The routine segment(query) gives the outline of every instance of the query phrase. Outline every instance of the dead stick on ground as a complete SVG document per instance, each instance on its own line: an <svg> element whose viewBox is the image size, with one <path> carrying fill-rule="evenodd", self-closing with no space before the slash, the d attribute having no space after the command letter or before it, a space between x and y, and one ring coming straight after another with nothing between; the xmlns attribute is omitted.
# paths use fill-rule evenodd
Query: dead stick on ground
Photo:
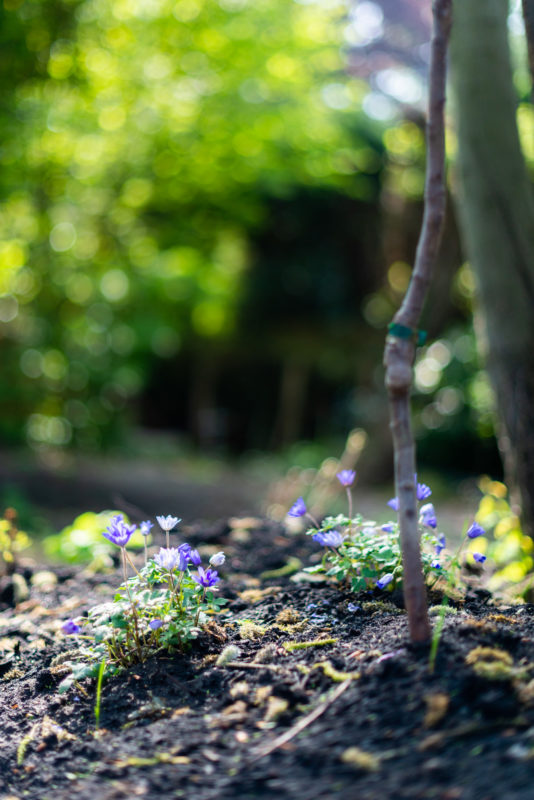
<svg viewBox="0 0 534 800"><path fill-rule="evenodd" d="M319 717L342 695L352 682L352 677L340 684L326 700L306 716L297 721L295 725L264 748L259 748L257 752L253 755L249 764L270 754L281 747L301 732Z"/></svg>
<svg viewBox="0 0 534 800"><path fill-rule="evenodd" d="M283 667L279 666L270 664L257 663L243 662L244 663L236 662L229 662L223 665L226 667L245 669L270 669L276 671L288 671Z"/></svg>
<svg viewBox="0 0 534 800"><path fill-rule="evenodd" d="M418 335L417 327L429 284L440 241L446 205L444 116L447 46L451 26L452 0L433 0L433 29L431 45L427 131L427 162L423 221L416 254L413 274L401 307L394 317L386 342L384 361L390 409L390 422L394 447L396 492L399 502L399 523L403 562L403 579L405 603L408 614L410 634L412 642L426 643L430 640L431 630L428 617L424 579L422 571L414 479L415 467L415 450L410 417L410 394L413 377L413 366Z"/></svg>

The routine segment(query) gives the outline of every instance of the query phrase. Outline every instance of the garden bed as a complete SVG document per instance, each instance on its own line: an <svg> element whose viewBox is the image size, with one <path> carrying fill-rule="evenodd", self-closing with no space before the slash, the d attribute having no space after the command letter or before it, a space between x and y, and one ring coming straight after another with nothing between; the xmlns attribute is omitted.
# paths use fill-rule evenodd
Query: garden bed
<svg viewBox="0 0 534 800"><path fill-rule="evenodd" d="M29 597L14 608L5 603L0 618L0 681L2 701L0 760L1 797L60 800L64 798L187 797L203 800L311 798L434 798L441 800L521 800L530 796L534 750L534 605L497 607L484 589L473 589L445 615L433 672L429 666L429 651L410 646L401 595L375 591L354 596L324 582L300 583L290 574L318 548L308 537L286 535L281 527L249 520L187 531L188 542L223 547L228 557L220 594L232 601L189 652L151 659L106 682L102 691L99 731L95 731L95 681L87 681L62 695L56 689L63 677L62 655L76 643L60 633L60 622L112 597L119 577L83 576L65 568L37 581Z"/></svg>

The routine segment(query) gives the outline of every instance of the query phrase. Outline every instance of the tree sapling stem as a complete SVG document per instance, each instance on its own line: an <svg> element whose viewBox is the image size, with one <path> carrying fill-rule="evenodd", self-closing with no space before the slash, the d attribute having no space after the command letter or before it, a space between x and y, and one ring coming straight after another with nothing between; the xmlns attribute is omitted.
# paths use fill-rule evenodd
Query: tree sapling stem
<svg viewBox="0 0 534 800"><path fill-rule="evenodd" d="M417 328L439 246L445 213L446 195L444 175L445 169L445 143L444 118L447 48L452 19L452 0L433 0L433 30L431 44L427 133L427 161L423 220L412 277L401 307L394 317L387 336L384 357L390 412L390 423L394 447L396 492L399 502L399 522L404 574L404 592L411 640L415 643L428 643L432 637L428 615L425 584L423 576L416 508L415 470L415 446L411 427L410 394L413 378L413 366L418 336Z"/></svg>

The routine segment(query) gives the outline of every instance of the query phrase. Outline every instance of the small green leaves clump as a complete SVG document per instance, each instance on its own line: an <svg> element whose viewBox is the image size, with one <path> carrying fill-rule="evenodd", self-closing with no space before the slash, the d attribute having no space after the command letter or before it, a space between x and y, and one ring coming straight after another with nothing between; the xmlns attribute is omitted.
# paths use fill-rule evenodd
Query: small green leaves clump
<svg viewBox="0 0 534 800"><path fill-rule="evenodd" d="M289 517L308 518L314 525L305 532L325 549L321 563L304 571L312 574L321 573L343 584L354 593L372 588L391 591L403 584L403 567L399 525L397 521L378 525L373 521L368 521L358 514L353 517L351 488L356 476L354 470L343 470L336 475L347 494L349 515L328 516L320 523L310 514L302 497L295 502L288 512ZM419 482L414 474L414 488L417 501L420 505L418 522L421 547L421 559L423 574L428 585L433 586L441 577L449 588L456 583L460 562L460 553L465 543L484 536L486 531L474 521L468 529L464 540L453 557L444 553L447 544L445 535L437 531L438 525L433 503L427 502L432 493L431 487ZM472 559L480 566L487 559L483 552L472 552ZM386 504L395 512L399 512L399 498L393 497Z"/></svg>
<svg viewBox="0 0 534 800"><path fill-rule="evenodd" d="M388 587L394 588L402 583L403 569L398 527L395 521L378 527L374 522L367 522L359 515L351 519L343 515L326 517L319 528L311 528L306 532L325 547L325 551L321 563L304 571L311 573L322 573L342 583L355 592L361 591L374 587L381 589ZM441 575L447 576L447 572L442 562L438 560L436 551L440 546L440 537L432 530L421 524L421 541L427 548L422 550L422 561L424 574L428 578L437 578Z"/></svg>

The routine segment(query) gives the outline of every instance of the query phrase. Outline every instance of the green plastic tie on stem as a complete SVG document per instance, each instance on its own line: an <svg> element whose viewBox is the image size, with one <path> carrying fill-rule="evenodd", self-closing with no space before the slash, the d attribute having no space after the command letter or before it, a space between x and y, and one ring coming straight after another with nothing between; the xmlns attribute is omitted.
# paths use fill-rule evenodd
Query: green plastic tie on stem
<svg viewBox="0 0 534 800"><path fill-rule="evenodd" d="M388 331L389 335L406 340L415 339L417 346L421 346L425 344L427 337L427 332L422 330L416 331L409 327L401 324L392 322L388 327Z"/></svg>

